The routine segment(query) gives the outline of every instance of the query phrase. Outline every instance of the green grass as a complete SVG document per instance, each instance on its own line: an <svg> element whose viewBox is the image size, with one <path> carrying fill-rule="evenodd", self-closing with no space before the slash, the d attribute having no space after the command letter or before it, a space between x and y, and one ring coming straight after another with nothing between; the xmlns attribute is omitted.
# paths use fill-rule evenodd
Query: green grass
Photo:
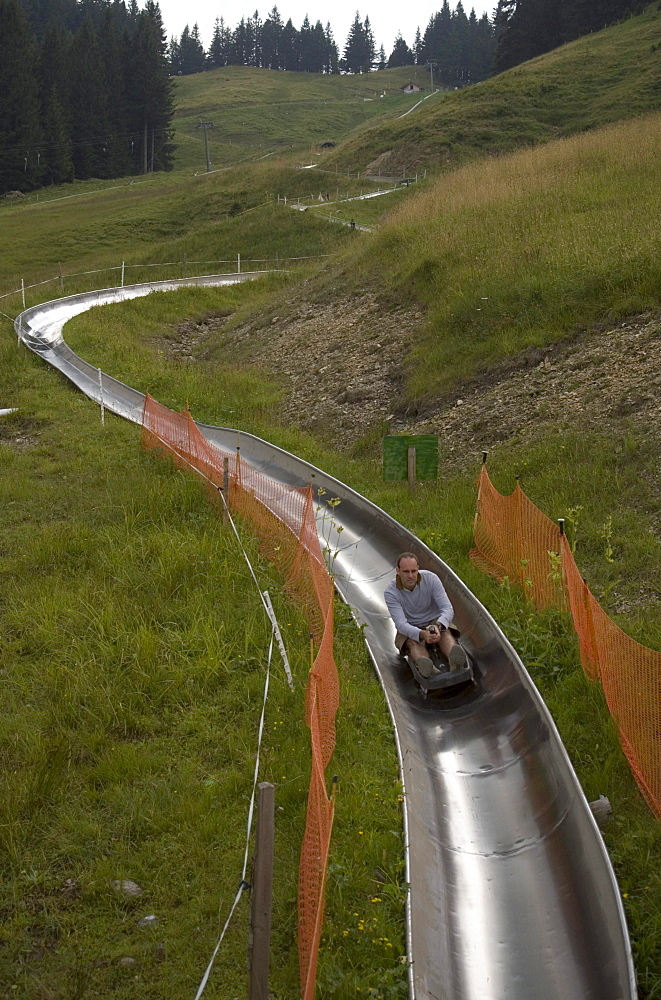
<svg viewBox="0 0 661 1000"><path fill-rule="evenodd" d="M408 173L426 167L438 171L486 156L498 155L658 110L661 105L661 72L658 53L661 40L661 10L653 3L641 15L598 33L584 37L486 81L461 91L435 96L406 117L368 126L348 137L328 159L342 169L363 169L379 155L387 153L384 163L394 175L404 166Z"/></svg>
<svg viewBox="0 0 661 1000"><path fill-rule="evenodd" d="M10 323L0 321L0 406L18 406L19 413L0 419L3 524L0 530L0 670L5 691L0 758L6 790L0 816L2 941L0 981L8 994L26 1000L92 996L159 998L192 994L208 959L240 875L244 823L268 633L241 557L198 483L140 449L136 429L109 417L103 430L94 407L16 343ZM189 405L198 419L245 427L324 467L384 507L442 555L490 609L524 659L555 717L587 797L608 794L615 811L605 837L621 886L634 947L641 1000L661 999L661 829L646 808L627 768L598 687L585 680L566 616L535 613L515 591L484 576L469 562L476 470L446 469L442 480L409 493L405 486L380 482L379 429L368 427L349 457L310 435L279 422L280 391L267 374L213 355L184 362L169 358L176 323L212 316L286 315L289 301L334 296L338 287L375 290L384 305L417 303L428 316L409 373L406 402L429 390L430 357L439 371L433 390L451 394L483 368L589 325L659 304L658 117L471 166L413 191L360 204L359 222L399 201L371 238L277 204L277 196L310 198L337 185L354 194L366 183L268 160L201 177L185 171L126 186L88 182L1 207L0 292L63 271L180 261L259 257L337 254L328 264L260 283L235 289L186 291L95 311L69 325L66 338L89 360L173 407ZM334 769L340 780L319 980L319 997L404 996L402 846L398 777L390 722L356 629L339 608L336 650L343 685ZM567 516L579 566L618 624L645 644L661 648L654 442L624 427L613 439L573 432L554 414L526 443L502 441L489 456L496 486L508 493L519 471L527 493L550 517ZM431 99L454 116L453 156L487 155L603 124L656 107L658 13L648 13L468 91ZM276 782L278 811L273 996L296 996L295 895L309 755L301 695L308 664L307 629L247 531L243 535L276 602L298 681L292 696L277 665L269 707L262 777ZM361 116L379 111L376 101L320 113L326 87L374 87L387 78L376 73L362 80L305 78L311 89L279 94L293 128L260 124L265 142L295 133L301 145L286 156L306 161L316 124L358 127L374 158L381 149ZM210 995L232 1000L244 986L246 903L212 974ZM211 114L221 71L179 82L191 88L181 119ZM431 101L396 126L415 131L435 157L445 141ZM256 91L245 95L246 156L258 153ZM136 903L117 896L110 885L116 878L134 878L145 891ZM284 74L257 76L250 86L295 86ZM28 303L53 295L48 285L28 291ZM21 298L0 299L0 309L14 316ZM147 912L160 916L154 929L136 926ZM356 145L352 170L369 162ZM227 130L238 122L239 106L228 111ZM136 266L126 280L145 277Z"/></svg>
<svg viewBox="0 0 661 1000"><path fill-rule="evenodd" d="M238 885L268 639L267 625L244 559L198 482L140 448L137 429L110 416L102 429L96 409L35 358L16 348L6 324L2 329L2 396L19 409L0 423L0 467L5 515L0 535L0 668L5 692L0 737L4 790L0 822L3 993L29 1000L65 996L159 997L193 995ZM340 607L336 649L344 691L333 770L341 777L330 876L326 955L319 972L325 996L360 995L381 983L382 957L389 957L392 983L407 981L403 964L402 853L398 775L391 732L377 684L353 624ZM280 663L275 662L260 777L277 785L276 875L272 991L283 1000L297 993L296 882L309 770L309 735L304 723L303 695L309 658L307 626L283 597L271 567L260 559L250 533L243 534L262 583L272 593L294 669L297 690L289 692ZM247 905L244 901L217 960L208 995L231 999L244 987ZM227 373L217 388L217 399L263 412L275 390L266 384L261 405L256 381ZM113 880L134 879L144 889L140 899L125 899L112 888ZM379 962L354 913L380 938ZM178 298L179 316L194 312L186 293ZM372 738L355 742L356 728L378 735L378 755ZM140 928L138 919L153 912L159 919L155 927ZM164 295L159 297L167 322L177 311ZM177 385L177 371L159 390L164 397ZM152 360L157 381L164 369L155 351ZM149 378L148 351L139 350ZM201 372L198 390L211 385Z"/></svg>
<svg viewBox="0 0 661 1000"><path fill-rule="evenodd" d="M212 167L223 167L244 160L282 154L296 162L311 162L327 154L318 148L322 142L338 142L355 128L369 122L402 114L416 102L418 97L397 92L412 78L424 85L429 81L425 67L411 67L360 75L331 76L252 69L247 67L230 66L176 80L176 111L174 121L175 163L177 169L204 171L207 167L203 132L197 126L200 120L212 120L215 126L209 134Z"/></svg>
<svg viewBox="0 0 661 1000"><path fill-rule="evenodd" d="M661 282L661 239L656 221L661 210L657 168L661 147L658 114L480 164L473 164L427 184L387 217L369 241L351 245L339 275L329 276L328 283L374 289L384 302L417 303L427 316L408 364L407 401L420 402L428 396L453 393L458 384L531 346L540 346L581 330L659 305Z"/></svg>
<svg viewBox="0 0 661 1000"><path fill-rule="evenodd" d="M381 483L378 457L366 446L359 461L352 461L295 429L278 426L278 393L266 383L245 412L246 427L311 460L344 479L397 517L444 557L489 608L529 668L557 722L589 800L606 793L616 813L606 836L621 884L635 948L641 993L645 1000L661 996L661 904L661 829L648 811L628 769L599 687L587 681L580 666L576 641L567 616L558 613L538 614L516 591L486 578L468 561L474 505L474 475L448 471L440 483L422 485L413 496L404 485ZM661 588L659 544L652 530L656 506L649 486L657 463L652 442L633 443L625 431L615 440L564 431L552 436L546 427L524 447L508 441L492 450L494 483L505 493L512 489L515 473L522 473L524 489L551 517L566 516L578 563L596 595L624 629L645 644L661 648L661 630L654 595ZM197 293L187 291L101 310L72 324L69 339L76 348L94 347L94 363L122 365L116 373L127 380L134 374L128 356L135 354L138 369L149 367L150 322L172 323L174 311L198 315L202 307L211 313L246 305L241 300L257 290L247 286L239 290L206 291L197 303ZM345 995L347 965L356 953L376 939L386 938L401 955L394 901L402 895L395 880L391 888L393 911L385 921L379 904L371 903L369 874L359 861L344 860L338 843L331 868L329 914L321 976L329 995ZM226 422L222 408L227 389L211 386L207 364L189 366L189 391L197 380L201 419L213 420L212 407L220 405L220 422ZM389 746L389 723L351 712L337 747L356 749L351 734L374 726ZM182 403L182 374L175 366L169 378L166 365L159 385L160 399L176 407ZM360 789L351 787L357 798L347 805L345 837L357 839L368 824L360 816ZM361 871L365 880L362 904L349 910L345 893ZM609 604L617 598L634 605L636 612L619 616ZM594 481L610 483L609 491L594 492ZM118 346L110 344L109 328L118 329ZM395 781L393 757L385 769ZM352 642L358 642L349 622L345 623ZM378 851L389 853L380 833ZM233 402L233 418L238 418L240 403ZM373 894L383 900L381 888L373 887ZM369 939L367 927L377 919Z"/></svg>

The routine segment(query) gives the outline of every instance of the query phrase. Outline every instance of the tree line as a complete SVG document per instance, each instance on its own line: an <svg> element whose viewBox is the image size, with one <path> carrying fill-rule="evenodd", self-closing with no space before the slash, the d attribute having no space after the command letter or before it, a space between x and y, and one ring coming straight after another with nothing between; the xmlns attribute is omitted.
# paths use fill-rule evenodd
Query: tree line
<svg viewBox="0 0 661 1000"><path fill-rule="evenodd" d="M158 3L148 0L142 10L131 0L39 0L0 0L0 38L4 39L0 69L0 193L12 190L28 191L42 185L65 183L75 179L106 178L172 168L173 152L170 129L174 106L167 54L167 41Z"/></svg>
<svg viewBox="0 0 661 1000"><path fill-rule="evenodd" d="M498 0L494 16L497 44L494 65L495 72L501 72L593 31L598 31L641 10L648 0L577 0Z"/></svg>
<svg viewBox="0 0 661 1000"><path fill-rule="evenodd" d="M275 6L263 21L257 11L232 29L223 18L217 18L209 49L204 49L197 24L185 27L180 37L172 37L167 48L172 75L185 75L229 65L244 65L260 68L321 73L365 73L377 69L434 62L439 67L435 79L449 87L484 79L492 72L495 43L494 27L486 13L478 20L473 9L467 17L460 0L453 11L445 0L441 10L431 18L423 36L418 29L413 47L409 47L399 32L388 58L382 44L378 50L369 18L356 13L341 54L328 22L325 27L318 20L313 26L307 16L298 30L290 18L285 24Z"/></svg>

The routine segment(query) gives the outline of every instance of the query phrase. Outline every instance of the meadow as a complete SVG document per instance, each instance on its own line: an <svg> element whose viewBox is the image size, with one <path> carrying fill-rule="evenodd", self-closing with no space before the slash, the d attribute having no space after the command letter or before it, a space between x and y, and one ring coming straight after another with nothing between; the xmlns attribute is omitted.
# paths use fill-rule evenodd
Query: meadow
<svg viewBox="0 0 661 1000"><path fill-rule="evenodd" d="M381 480L378 428L368 428L349 454L334 446L331 427L322 440L283 422L280 410L283 388L263 369L214 356L214 333L186 358L172 356L181 325L214 317L237 325L262 315L286 317L292 301L314 304L342 289L372 289L383 305L413 302L424 316L407 374L406 400L413 407L429 389L429 357L434 359L436 398L454 398L462 386L527 350L659 305L658 115L596 130L616 108L626 118L632 33L657 31L653 9L618 28L590 38L597 74L609 63L612 82L589 101L566 104L566 130L591 132L503 158L511 126L485 102L491 132L475 128L485 160L396 194L343 206L380 226L370 237L349 230L278 202L278 196L309 198L328 187L314 171L296 170L286 156L194 178L190 161L182 171L119 186L88 182L1 207L0 293L47 278L55 281L28 290L28 303L52 297L60 286L59 271L116 270L64 279L64 292L117 283L122 259L130 281L198 270L198 262L257 258L290 264L261 282L224 290L185 290L94 311L68 325L66 339L88 360L175 409L188 405L197 419L249 429L314 462L378 503L442 555L487 606L519 652L553 713L587 798L608 795L615 813L604 835L618 877L632 937L641 1000L661 999L661 829L644 804L622 755L599 688L585 680L567 616L536 613L515 589L482 576L469 560L479 455L415 490ZM0 404L18 411L0 418L0 465L4 513L0 536L0 669L5 695L0 724L0 755L6 792L0 808L2 951L0 981L6 994L22 999L193 996L238 886L269 632L242 554L198 482L141 448L137 429L99 412L17 342L8 318L0 318ZM344 608L338 607L335 648L343 689L333 770L340 776L318 996L405 998L403 851L398 774L391 725L359 635ZM526 491L551 517L566 516L578 561L601 600L630 599L617 622L641 641L661 649L656 432L622 424L614 436L565 426L559 413L554 429L500 442L489 457L495 485L508 493L518 472ZM296 873L310 763L302 696L309 660L307 628L248 531L240 535L276 605L297 683L292 694L275 659L260 778L276 783L277 833L272 992L280 1000L296 995ZM244 995L248 905L243 901L205 994L226 1000ZM214 112L214 73L192 79L187 121ZM515 71L519 95L548 79L539 60ZM492 81L437 101L462 108L498 84ZM129 898L112 885L127 878L141 885L142 895ZM347 142L334 162L363 170ZM0 298L0 310L13 317L22 298ZM358 194L366 181L344 177L343 191ZM654 90L651 68L639 88L648 101ZM305 101L300 101L300 151L305 150ZM343 86L374 87L379 80L341 80ZM543 59L575 59L571 45ZM579 94L581 58L573 64ZM425 118L416 132L424 149Z"/></svg>

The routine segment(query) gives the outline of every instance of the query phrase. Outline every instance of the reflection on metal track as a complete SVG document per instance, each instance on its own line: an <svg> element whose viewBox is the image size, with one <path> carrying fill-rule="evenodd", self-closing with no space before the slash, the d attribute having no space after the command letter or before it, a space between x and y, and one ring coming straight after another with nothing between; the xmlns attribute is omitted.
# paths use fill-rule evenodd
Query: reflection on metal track
<svg viewBox="0 0 661 1000"><path fill-rule="evenodd" d="M318 526L332 554L337 588L360 623L393 720L404 791L407 879L410 885L406 919L412 1000L631 1000L636 996L635 977L620 895L604 844L551 718L524 667L493 619L447 565L405 528L350 488L296 457L260 439L241 432L241 457L275 481L320 487ZM418 554L421 566L437 572L452 599L463 640L477 667L478 685L473 695L448 702L424 699L393 647L394 630L382 597L398 553L409 548ZM197 282L190 280L107 290L54 301L25 311L15 322L18 335L94 400L100 401L99 372L76 356L62 340L62 327L69 318L93 306ZM140 424L144 395L103 375L103 402L106 408ZM237 430L200 425L209 440L232 451L237 445ZM203 283L226 283L251 277L231 275L202 279ZM332 496L342 501L335 507L325 505Z"/></svg>

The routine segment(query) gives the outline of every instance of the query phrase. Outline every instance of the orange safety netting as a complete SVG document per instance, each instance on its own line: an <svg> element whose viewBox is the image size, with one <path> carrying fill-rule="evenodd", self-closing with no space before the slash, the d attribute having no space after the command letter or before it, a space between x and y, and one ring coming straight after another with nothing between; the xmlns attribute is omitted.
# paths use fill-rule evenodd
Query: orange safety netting
<svg viewBox="0 0 661 1000"><path fill-rule="evenodd" d="M579 643L581 661L587 677L601 681L609 709L618 726L621 744L636 780L651 810L661 820L661 654L639 644L625 634L608 616L594 598L581 576L566 538L555 524L528 499L518 485L508 498L496 491L483 465L479 479L472 559L475 564L498 579L510 578L518 581L538 607L558 606L570 608Z"/></svg>
<svg viewBox="0 0 661 1000"><path fill-rule="evenodd" d="M236 452L223 451L204 437L188 412L174 413L147 395L143 412L143 443L150 448L165 448L179 465L199 472L209 484L221 490L227 475L227 506L249 523L258 536L262 550L284 575L286 588L298 602L307 618L316 653L309 677L306 695L306 720L311 732L312 763L305 834L302 843L299 877L299 915L298 938L302 1000L311 1000L314 995L318 952L323 918L325 881L335 801L327 795L325 773L335 746L335 717L339 702L339 682L333 652L333 585L325 564L317 532L312 489L292 487L275 482L254 469Z"/></svg>

